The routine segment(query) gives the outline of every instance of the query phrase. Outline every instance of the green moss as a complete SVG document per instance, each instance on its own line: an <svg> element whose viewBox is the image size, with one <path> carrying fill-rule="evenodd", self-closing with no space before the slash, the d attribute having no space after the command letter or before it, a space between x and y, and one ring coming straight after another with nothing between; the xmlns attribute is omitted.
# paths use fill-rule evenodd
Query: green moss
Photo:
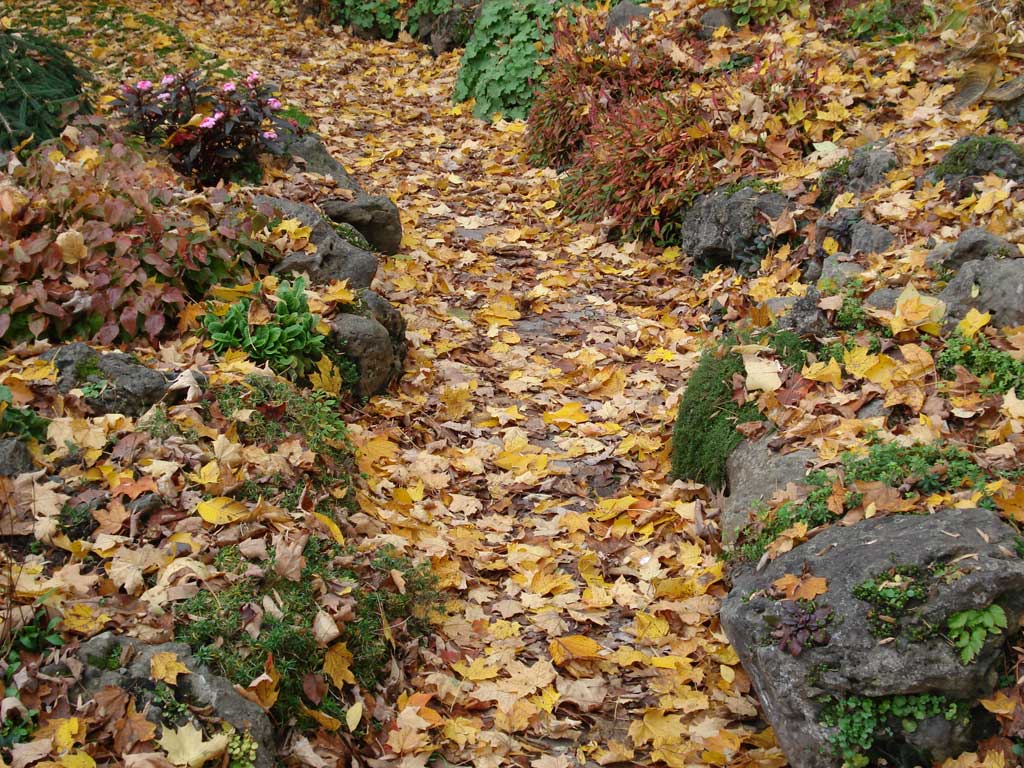
<svg viewBox="0 0 1024 768"><path fill-rule="evenodd" d="M807 343L796 333L786 330L773 332L767 335L766 342L772 349L776 357L785 367L799 371L806 364L808 348Z"/></svg>
<svg viewBox="0 0 1024 768"><path fill-rule="evenodd" d="M964 574L960 569L945 563L936 563L926 568L911 566L894 566L867 579L854 588L853 596L872 605L867 617L873 635L882 638L904 635L914 643L935 635L936 628L913 615L913 608L925 600L933 586L952 583Z"/></svg>
<svg viewBox="0 0 1024 768"><path fill-rule="evenodd" d="M735 428L737 424L763 419L754 403L749 402L742 406L737 405L733 398L732 383L733 376L744 372L742 358L734 353L727 353L721 350L706 351L690 378L679 407L673 435L672 469L674 477L703 483L716 490L725 484L725 462L744 437Z"/></svg>
<svg viewBox="0 0 1024 768"><path fill-rule="evenodd" d="M340 237L350 244L363 250L370 251L374 250L370 243L366 239L357 229L348 223L332 222L332 226Z"/></svg>
<svg viewBox="0 0 1024 768"><path fill-rule="evenodd" d="M997 136L974 136L956 143L949 149L941 162L932 168L928 175L935 179L939 179L973 173L980 158L985 155L999 149L1006 148L1011 150L1020 159L1024 162L1024 150L1013 142Z"/></svg>
<svg viewBox="0 0 1024 768"><path fill-rule="evenodd" d="M1015 359L1009 354L993 347L987 339L979 333L973 338L968 338L957 332L947 340L945 346L936 359L936 368L943 378L950 380L956 378L956 367L961 366L980 379L982 394L1004 394L1013 389L1018 396L1024 396L1024 362Z"/></svg>
<svg viewBox="0 0 1024 768"><path fill-rule="evenodd" d="M219 591L203 590L177 607L177 639L188 644L200 660L239 685L247 685L262 673L270 653L280 677L280 696L272 712L282 721L297 714L302 699L303 675L322 672L325 649L318 647L311 629L326 584L351 584L355 619L346 623L341 637L353 655L352 671L361 685L370 690L381 679L393 651L389 635L397 642L426 635L441 600L428 565L417 566L386 548L357 569L367 572L361 579L353 569L359 556L344 553L335 544L312 537L303 552L305 562L299 581L286 580L273 573L274 554L266 564L264 578L242 577L247 564L234 546L220 551L214 564L229 574L228 585ZM283 614L279 618L267 611L256 639L244 631L244 607L251 603L261 604L265 597L271 598ZM395 587L392 571L399 573L404 581L404 595Z"/></svg>
<svg viewBox="0 0 1024 768"><path fill-rule="evenodd" d="M163 441L183 434L177 424L171 420L165 407L160 404L149 411L144 418L139 421L138 428L146 432L152 437L158 440Z"/></svg>
<svg viewBox="0 0 1024 768"><path fill-rule="evenodd" d="M851 159L846 157L825 170L819 178L819 195L817 203L819 207L826 208L830 207L835 198L840 194L848 177Z"/></svg>

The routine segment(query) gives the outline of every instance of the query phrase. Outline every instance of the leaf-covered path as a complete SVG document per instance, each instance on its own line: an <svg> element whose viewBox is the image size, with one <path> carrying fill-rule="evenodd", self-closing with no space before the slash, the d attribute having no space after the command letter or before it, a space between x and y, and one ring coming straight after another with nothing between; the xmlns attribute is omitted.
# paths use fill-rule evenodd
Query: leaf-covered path
<svg viewBox="0 0 1024 768"><path fill-rule="evenodd" d="M312 118L326 141L368 191L393 195L401 209L406 232L402 253L384 263L376 285L406 316L413 347L405 378L393 395L374 399L352 425L366 482L360 500L367 533L416 557L429 557L452 599L437 633L388 684L404 711L379 740L413 766L438 751L455 764L560 766L580 761L723 765L745 739L753 749L737 765L781 765L777 749L761 750L756 732L731 725L755 712L747 680L716 624L723 566L698 538L704 511L702 492L666 482L671 422L681 383L696 360L702 317L693 309L728 287L700 283L677 272L670 260L647 256L635 247L606 245L560 215L555 173L533 169L524 160L521 123L483 124L449 101L458 61L453 54L435 60L413 42L364 42L309 24L296 24L257 12L223 14L189 10L173 21L198 44L216 50L238 70L258 69Z"/></svg>

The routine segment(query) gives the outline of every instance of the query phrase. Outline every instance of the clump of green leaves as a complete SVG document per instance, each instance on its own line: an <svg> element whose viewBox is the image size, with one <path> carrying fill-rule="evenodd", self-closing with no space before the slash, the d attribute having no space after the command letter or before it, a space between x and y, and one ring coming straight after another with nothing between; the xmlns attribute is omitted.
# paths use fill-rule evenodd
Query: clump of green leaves
<svg viewBox="0 0 1024 768"><path fill-rule="evenodd" d="M453 96L455 103L475 99L474 116L487 120L499 112L507 119L525 119L544 71L540 62L545 52L551 49L554 19L559 9L573 5L572 0L491 0L482 5L480 16L466 45Z"/></svg>
<svg viewBox="0 0 1024 768"><path fill-rule="evenodd" d="M924 601L932 584L939 582L949 584L963 575L959 569L944 563L936 563L925 569L915 566L894 566L865 580L854 588L853 596L872 605L867 617L873 635L883 638L897 636L903 628L909 629L910 639L921 639L932 631L932 627L922 627L918 621L906 628L902 620L914 606Z"/></svg>
<svg viewBox="0 0 1024 768"><path fill-rule="evenodd" d="M853 695L842 697L830 697L825 700L818 721L827 728L834 729L829 737L836 752L849 766L867 766L868 756L877 743L895 738L900 734L915 732L922 721L939 716L951 721L966 718L971 707L968 702L934 694L923 693L880 697L870 697Z"/></svg>
<svg viewBox="0 0 1024 768"><path fill-rule="evenodd" d="M353 26L357 32L378 36L389 40L394 38L401 26L398 16L401 7L397 0L330 0L330 10L333 20L341 24Z"/></svg>
<svg viewBox="0 0 1024 768"><path fill-rule="evenodd" d="M742 358L737 354L720 350L706 351L690 378L680 403L673 435L672 469L675 477L700 482L717 489L724 485L726 477L726 460L744 438L736 429L736 424L763 420L754 402L748 402L741 406L734 401L732 383L733 376L744 372Z"/></svg>
<svg viewBox="0 0 1024 768"><path fill-rule="evenodd" d="M961 366L979 379L982 394L1004 394L1012 389L1020 396L1024 396L1024 362L1015 359L1007 353L992 346L986 337L979 332L971 339L958 332L950 337L936 359L936 368L943 378L950 380L956 377L956 368Z"/></svg>
<svg viewBox="0 0 1024 768"><path fill-rule="evenodd" d="M248 732L244 733L236 732L232 736L228 746L229 768L253 768L258 752L258 744Z"/></svg>
<svg viewBox="0 0 1024 768"><path fill-rule="evenodd" d="M850 39L863 40L883 40L890 44L897 44L926 34L928 17L923 3L919 0L871 0L846 9L843 20L844 35Z"/></svg>
<svg viewBox="0 0 1024 768"><path fill-rule="evenodd" d="M62 45L42 35L27 31L0 29L0 150L10 150L33 137L38 143L58 136L71 116L77 111L88 111L89 105L82 92L82 84L90 78L85 71L73 63Z"/></svg>
<svg viewBox="0 0 1024 768"><path fill-rule="evenodd" d="M792 15L797 15L800 7L800 0L716 0L712 5L728 7L737 17L738 24L745 25L751 23L762 24L767 23L785 13Z"/></svg>
<svg viewBox="0 0 1024 768"><path fill-rule="evenodd" d="M998 635L1007 628L1007 620L1004 610L997 604L993 604L984 609L963 611L953 614L947 621L947 630L950 639L960 652L960 657L963 664L970 664L980 653L989 635Z"/></svg>
<svg viewBox="0 0 1024 768"><path fill-rule="evenodd" d="M929 171L926 178L936 181L947 178L986 171L990 171L1000 175L997 167L988 168L992 163L992 159L999 156L1007 150L1024 162L1024 150L1017 144L1002 137L989 135L991 136L973 136L960 140L948 150L942 160ZM979 165L985 165L984 170Z"/></svg>
<svg viewBox="0 0 1024 768"><path fill-rule="evenodd" d="M925 494L956 491L965 488L981 490L990 479L986 473L973 459L969 453L960 447L936 444L916 444L905 446L894 443L876 443L871 445L865 455L847 454L842 461L847 481L880 481L891 487L899 488L907 495L914 492Z"/></svg>
<svg viewBox="0 0 1024 768"><path fill-rule="evenodd" d="M14 679L17 672L22 668L24 654L42 654L51 648L63 646L63 642L58 628L60 617L49 618L44 611L39 610L28 623L18 630L9 646L5 646L6 654L4 658L4 696L18 698L19 691ZM14 745L30 741L35 730L39 711L32 708L23 713L15 708L0 724L0 757L10 760L9 750Z"/></svg>
<svg viewBox="0 0 1024 768"><path fill-rule="evenodd" d="M178 700L176 689L172 688L165 683L159 681L154 688L152 697L153 703L160 708L163 723L173 726L178 725L190 715L188 704Z"/></svg>
<svg viewBox="0 0 1024 768"><path fill-rule="evenodd" d="M300 277L292 283L285 281L280 284L276 292L277 303L268 322L252 324L249 317L252 300L244 299L234 303L222 317L212 314L204 315L203 323L210 335L214 351L221 354L229 350L242 350L254 361L268 363L275 372L296 380L302 379L312 370L323 355L326 336L317 330L320 317L311 313L305 293L306 280Z"/></svg>
<svg viewBox="0 0 1024 768"><path fill-rule="evenodd" d="M836 515L830 507L829 502L833 494L832 476L824 471L816 471L808 475L806 483L810 488L808 495L801 501L786 501L774 510L762 508L758 515L758 520L741 533L736 554L741 560L756 561L763 555L768 546L784 532L798 523L804 523L809 529L829 523L835 519Z"/></svg>
<svg viewBox="0 0 1024 768"><path fill-rule="evenodd" d="M43 441L46 436L49 420L39 416L29 408L19 408L13 406L13 394L8 387L0 384L0 435L12 434L19 437L25 437Z"/></svg>

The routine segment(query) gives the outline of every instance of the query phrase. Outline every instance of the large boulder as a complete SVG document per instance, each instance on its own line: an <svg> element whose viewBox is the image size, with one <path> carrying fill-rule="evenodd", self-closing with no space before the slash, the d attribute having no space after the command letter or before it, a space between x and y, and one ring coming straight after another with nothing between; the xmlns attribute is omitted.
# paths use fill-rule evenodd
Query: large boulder
<svg viewBox="0 0 1024 768"><path fill-rule="evenodd" d="M829 237L836 243L840 251L854 255L859 253L868 254L882 253L891 247L895 239L889 230L884 227L864 220L859 209L853 208L842 208L833 215L825 217L818 222L816 232L819 255L824 255L824 241Z"/></svg>
<svg viewBox="0 0 1024 768"><path fill-rule="evenodd" d="M377 256L345 240L330 222L314 206L259 194L254 199L257 208L263 210L269 215L298 219L302 224L311 228L310 242L317 247L314 253L301 252L290 254L273 268L277 273L304 272L308 274L313 283L325 283L335 280L347 280L351 288L365 288L370 286L378 268Z"/></svg>
<svg viewBox="0 0 1024 768"><path fill-rule="evenodd" d="M355 366L354 394L364 398L383 392L394 381L400 378L403 372L407 346L404 317L389 302L372 291L366 290L360 292L360 302L352 307L352 311L337 315L332 322L331 342L335 349L347 357Z"/></svg>
<svg viewBox="0 0 1024 768"><path fill-rule="evenodd" d="M169 382L163 374L135 361L131 356L120 352L100 353L83 343L76 342L49 350L40 357L55 364L58 373L57 388L63 395L76 388L83 391L83 399L93 412L99 414L117 413L138 417L167 394Z"/></svg>
<svg viewBox="0 0 1024 768"><path fill-rule="evenodd" d="M812 287L808 289L805 295L796 299L781 318L778 323L779 329L793 332L803 339L814 339L833 335L834 331L825 313L818 305L821 295L817 288Z"/></svg>
<svg viewBox="0 0 1024 768"><path fill-rule="evenodd" d="M947 321L952 324L963 318L971 308L991 313L993 324L998 327L1017 326L1024 324L1024 258L990 258L965 262L956 274L938 296L947 305Z"/></svg>
<svg viewBox="0 0 1024 768"><path fill-rule="evenodd" d="M258 746L254 765L258 768L272 768L277 765L274 732L268 717L260 706L240 695L229 680L214 673L196 661L187 645L180 643L149 645L132 638L107 632L85 641L76 652L77 659L83 666L79 683L83 696L90 698L107 686L124 689L136 697L136 709L160 727L162 714L159 701L154 699L155 690L151 665L154 656L161 653L170 653L190 671L179 676L175 688L179 701L201 709L208 708L213 716L232 725L238 732L248 733ZM128 655L127 664L118 666L110 661Z"/></svg>
<svg viewBox="0 0 1024 768"><path fill-rule="evenodd" d="M285 150L300 161L308 172L332 177L339 186L350 192L351 196L335 198L323 201L321 207L331 219L354 226L372 246L381 252L389 255L397 252L401 243L402 227L398 207L387 197L366 194L341 163L330 154L320 137L313 133L307 132L292 139Z"/></svg>
<svg viewBox="0 0 1024 768"><path fill-rule="evenodd" d="M723 543L732 544L752 520L752 513L757 502L766 502L778 491L790 484L803 484L810 464L817 459L816 453L809 449L801 449L785 454L772 450L771 443L774 436L769 434L755 441L746 440L734 450L726 462L727 485L729 494L724 502L721 514L721 530Z"/></svg>
<svg viewBox="0 0 1024 768"><path fill-rule="evenodd" d="M737 578L721 609L721 625L753 682L778 741L793 768L838 768L844 762L835 749L837 730L821 722L829 702L859 702L870 697L872 707L895 701L888 697L923 694L947 698L972 714L970 719L932 717L905 727L897 720L890 723L894 735L884 737L886 749L931 753L918 758L940 761L972 746L985 712L971 706L994 690L1001 669L1004 642L1024 613L1024 563L1016 553L1016 532L991 511L980 509L945 509L931 515L877 517L848 527L834 526L770 563L761 572L750 569ZM812 611L822 611L811 625L824 627L793 653L779 641L784 612L791 618L809 605L786 599L775 584L788 574L794 579L821 578L827 591L814 598ZM946 638L949 618L962 611L987 609L995 603L1003 609L1009 628L987 634L976 656L965 664L958 649ZM893 617L879 611L863 585L874 579L873 588L910 589L901 616Z"/></svg>
<svg viewBox="0 0 1024 768"><path fill-rule="evenodd" d="M384 196L357 195L354 199L332 198L325 200L320 204L326 215L334 221L351 225L360 232L373 247L382 253L390 255L397 253L400 248L402 239L402 228L397 207L390 199Z"/></svg>
<svg viewBox="0 0 1024 768"><path fill-rule="evenodd" d="M718 265L732 266L745 271L756 271L774 239L769 228L769 222L778 219L791 208L789 200L777 192L763 190L753 185L737 189L725 188L698 196L692 205L682 214L680 247L700 268L712 268Z"/></svg>
<svg viewBox="0 0 1024 768"><path fill-rule="evenodd" d="M628 0L621 0L609 10L607 21L607 32L613 33L619 30L627 30L636 19L641 21L649 17L654 12L652 8L642 6Z"/></svg>
<svg viewBox="0 0 1024 768"><path fill-rule="evenodd" d="M985 176L991 174L1019 182L1024 180L1024 149L1012 142L995 136L971 136L960 140L947 151L942 161L924 175L923 180L932 183L944 181L947 189L951 189L958 199L974 194L974 185Z"/></svg>
<svg viewBox="0 0 1024 768"><path fill-rule="evenodd" d="M838 195L845 192L862 194L879 186L886 180L886 175L898 165L898 158L895 152L883 143L875 142L859 148L853 152L848 161L842 161L822 174L820 182L820 192L818 204L823 207L829 206Z"/></svg>
<svg viewBox="0 0 1024 768"><path fill-rule="evenodd" d="M416 24L416 39L429 45L434 56L463 47L468 40L481 8L480 0L454 0L447 11L440 13L428 13L418 16Z"/></svg>
<svg viewBox="0 0 1024 768"><path fill-rule="evenodd" d="M0 477L12 477L34 470L33 459L26 445L21 441L15 438L0 439Z"/></svg>
<svg viewBox="0 0 1024 768"><path fill-rule="evenodd" d="M965 263L990 257L999 258L1019 258L1022 254L1017 246L983 228L977 227L965 230L954 243L947 243L934 248L927 258L927 263L933 267L939 267L951 271L959 270Z"/></svg>

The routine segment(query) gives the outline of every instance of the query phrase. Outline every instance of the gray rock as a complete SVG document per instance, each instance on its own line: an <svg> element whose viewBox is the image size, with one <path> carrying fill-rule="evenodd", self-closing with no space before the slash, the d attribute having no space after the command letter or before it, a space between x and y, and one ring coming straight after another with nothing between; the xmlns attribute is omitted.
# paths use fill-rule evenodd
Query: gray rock
<svg viewBox="0 0 1024 768"><path fill-rule="evenodd" d="M321 204L324 213L332 220L349 224L358 230L374 248L382 253L390 255L397 253L401 246L402 228L399 211L394 202L385 196L373 196L362 194L351 200L336 198L324 200Z"/></svg>
<svg viewBox="0 0 1024 768"><path fill-rule="evenodd" d="M41 357L54 363L58 371L57 390L65 394L76 388L86 388L85 401L94 412L100 414L117 413L137 417L164 397L168 389L168 381L164 375L136 362L128 355L120 352L100 353L83 343L77 342L46 351Z"/></svg>
<svg viewBox="0 0 1024 768"><path fill-rule="evenodd" d="M801 449L784 455L771 449L770 443L774 436L769 434L755 441L744 441L732 453L726 462L727 484L729 494L723 505L721 520L722 541L727 544L733 544L740 533L752 520L752 508L756 502L769 500L774 493L790 483L803 484L808 465L817 459L816 453L809 449Z"/></svg>
<svg viewBox="0 0 1024 768"><path fill-rule="evenodd" d="M371 291L365 291L360 294L364 304L358 313L339 314L333 321L332 343L353 362L359 377L354 388L356 396L367 397L384 392L390 384L402 376L407 346L405 335L405 322L400 313L384 299Z"/></svg>
<svg viewBox="0 0 1024 768"><path fill-rule="evenodd" d="M877 289L867 296L864 300L864 304L875 309L887 311L894 311L897 301L903 290L902 288L890 288L886 287Z"/></svg>
<svg viewBox="0 0 1024 768"><path fill-rule="evenodd" d="M34 464L31 454L26 445L16 438L5 438L0 440L0 477L12 477L34 470Z"/></svg>
<svg viewBox="0 0 1024 768"><path fill-rule="evenodd" d="M833 334L833 330L825 312L817 306L821 296L818 289L811 287L804 296L797 299L789 310L779 321L778 326L780 330L788 330L805 339L826 337Z"/></svg>
<svg viewBox="0 0 1024 768"><path fill-rule="evenodd" d="M483 5L477 0L455 0L450 10L439 14L425 14L418 17L416 39L430 45L433 55L437 56L465 45L471 33Z"/></svg>
<svg viewBox="0 0 1024 768"><path fill-rule="evenodd" d="M732 192L722 189L698 196L692 205L683 213L681 227L681 248L701 268L712 268L718 265L732 266L740 270L755 271L773 239L767 222L780 218L791 206L790 201L779 193L762 191L754 188L744 187Z"/></svg>
<svg viewBox="0 0 1024 768"><path fill-rule="evenodd" d="M699 19L700 29L698 33L699 37L703 39L711 39L719 28L725 27L731 30L735 30L737 25L736 15L730 10L725 8L712 8L704 13Z"/></svg>
<svg viewBox="0 0 1024 768"><path fill-rule="evenodd" d="M866 254L883 253L889 249L896 240L889 230L882 226L862 220L853 225L850 235L850 253L855 254L861 253Z"/></svg>
<svg viewBox="0 0 1024 768"><path fill-rule="evenodd" d="M833 291L846 285L862 272L861 265L842 259L845 254L837 253L825 258L822 263L821 272L818 282L818 289Z"/></svg>
<svg viewBox="0 0 1024 768"><path fill-rule="evenodd" d="M950 148L939 164L924 175L923 180L933 183L944 180L947 188L953 191L958 200L974 193L974 184L988 174L992 174L1019 182L1024 180L1024 149L1012 142L993 136L971 136L960 140Z"/></svg>
<svg viewBox="0 0 1024 768"><path fill-rule="evenodd" d="M1021 258L1021 252L1017 246L983 228L970 228L962 233L954 244L943 244L932 251L926 261L931 266L939 265L948 270L959 270L966 262L989 258Z"/></svg>
<svg viewBox="0 0 1024 768"><path fill-rule="evenodd" d="M642 20L647 18L652 14L653 9L639 5L628 0L622 0L609 10L607 22L607 32L612 33L618 30L626 30L636 20Z"/></svg>
<svg viewBox="0 0 1024 768"><path fill-rule="evenodd" d="M260 208L275 212L284 218L295 218L311 228L310 241L317 247L313 254L303 252L291 254L274 266L274 273L306 272L314 283L325 283L335 280L347 280L351 288L365 288L371 284L378 268L378 259L374 254L353 245L343 238L329 221L314 206L258 194L253 201Z"/></svg>
<svg viewBox="0 0 1024 768"><path fill-rule="evenodd" d="M783 297L776 297L766 300L765 305L773 318L778 318L782 316L790 310L796 302L798 297L792 296L785 296Z"/></svg>
<svg viewBox="0 0 1024 768"><path fill-rule="evenodd" d="M863 405L856 413L858 419L864 420L881 417L887 419L892 412L891 408L884 405L884 399L876 398Z"/></svg>
<svg viewBox="0 0 1024 768"><path fill-rule="evenodd" d="M1024 610L1024 564L1015 553L1016 533L993 512L980 509L946 509L931 515L890 516L863 521L850 527L835 526L793 549L758 572L748 569L735 582L721 609L721 625L753 682L777 738L793 768L839 768L843 761L831 751L830 731L819 722L822 697L855 695L873 697L928 693L972 702L991 693L997 682L1007 631L988 636L976 659L964 665L957 650L939 630L911 636L910 626L942 628L953 613L1000 604L1014 632ZM784 574L807 574L826 579L827 591L815 600L815 606L832 608L826 644L804 647L797 657L782 649L770 636L770 622L781 613L783 603L768 596L772 583ZM930 566L950 563L959 570L955 579L925 581L926 596L902 617L894 640L882 644L871 632L868 603L853 596L853 590L867 579L886 574L894 566L917 567L926 575ZM920 737L897 730L897 740L917 749L928 749L936 762L973 746L974 733L939 717L926 724Z"/></svg>
<svg viewBox="0 0 1024 768"><path fill-rule="evenodd" d="M179 661L190 670L190 674L179 676L176 688L180 696L194 706L211 708L215 715L241 732L248 732L258 745L255 765L259 768L274 768L276 749L273 728L268 717L260 706L237 693L229 680L213 673L194 659L188 646L181 643L147 645L135 639L106 632L83 642L75 655L85 665L80 682L83 693L90 697L105 686L114 686L131 691L136 697L136 706L139 711L145 711L148 718L159 726L161 711L152 701L153 685L150 664L154 654L165 652L174 653ZM105 663L115 652L128 647L134 655L127 665L115 670L106 669ZM149 703L148 711L143 708Z"/></svg>
<svg viewBox="0 0 1024 768"><path fill-rule="evenodd" d="M990 258L965 262L938 297L947 304L946 320L951 326L963 318L972 307L981 312L991 312L993 324L998 327L1016 326L1024 324L1024 258Z"/></svg>
<svg viewBox="0 0 1024 768"><path fill-rule="evenodd" d="M887 173L899 165L896 153L883 143L876 142L859 148L852 153L844 184L844 191L854 192L859 194L871 190L885 182Z"/></svg>
<svg viewBox="0 0 1024 768"><path fill-rule="evenodd" d="M340 162L335 159L328 151L322 139L313 132L306 132L301 135L294 137L286 146L284 151L301 160L307 172L332 177L339 186L359 194L363 194L362 190Z"/></svg>

